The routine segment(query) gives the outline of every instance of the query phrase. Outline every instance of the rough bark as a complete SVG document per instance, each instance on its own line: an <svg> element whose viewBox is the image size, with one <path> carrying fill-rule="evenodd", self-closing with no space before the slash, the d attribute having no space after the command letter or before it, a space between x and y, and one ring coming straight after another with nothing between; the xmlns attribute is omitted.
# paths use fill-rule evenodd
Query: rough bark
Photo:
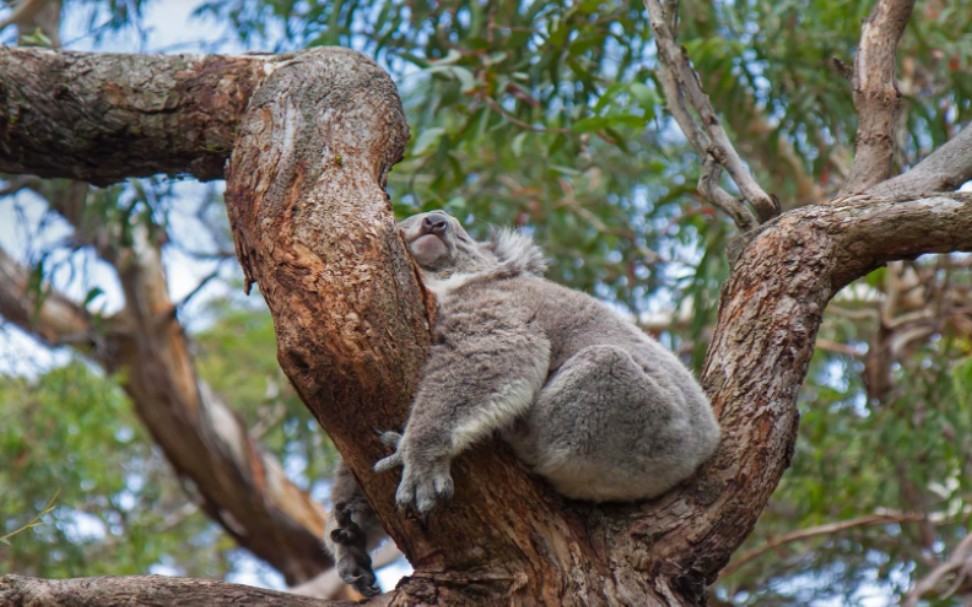
<svg viewBox="0 0 972 607"><path fill-rule="evenodd" d="M457 498L421 525L391 508L394 479L372 475L369 466L382 454L375 431L400 424L427 338L424 317L427 306L396 238L380 188L389 159L398 155L397 99L363 58L336 51L322 51L318 61L276 71L251 103L231 165L227 199L246 276L260 285L277 322L280 362L349 462L391 533L417 569L390 597L390 604L563 604L692 605L703 601L704 589L753 526L788 463L796 434L796 395L806 373L824 306L840 286L895 257L972 247L972 205L964 195L891 202L862 198L797 210L770 222L750 242L722 293L722 308L703 379L727 431L714 462L681 490L642 506L598 507L564 503L530 478L495 444L461 458L456 468Z"/></svg>
<svg viewBox="0 0 972 607"><path fill-rule="evenodd" d="M0 172L74 178L102 186L131 177L165 173L171 175L188 174L202 180L222 179L225 162L232 148L240 116L252 94L266 76L286 56L250 57L169 55L163 56L78 53L3 47L0 54Z"/></svg>
<svg viewBox="0 0 972 607"><path fill-rule="evenodd" d="M99 577L58 580L47 580L11 575L0 577L0 604L13 606L36 607L89 607L93 605L160 606L174 607L187 606L237 607L241 605L273 607L318 607L324 604L337 607L355 605L350 601L334 601L328 602L287 593L216 581L152 576Z"/></svg>
<svg viewBox="0 0 972 607"><path fill-rule="evenodd" d="M406 131L398 99L386 75L365 57L338 48L306 52L277 68L255 94L242 121L228 176L227 202L246 279L257 282L275 318L280 363L343 454L397 543L415 566L415 574L371 604L412 605L696 605L704 603L705 588L750 531L788 463L796 436L796 397L806 373L823 310L837 289L890 260L930 252L972 250L972 197L960 193L903 198L860 196L794 210L768 221L751 235L722 291L719 315L702 378L724 425L724 439L716 456L694 479L656 501L629 506L597 506L564 502L524 471L501 444L486 444L459 459L455 466L456 498L422 522L395 510L392 497L397 475L372 475L370 465L385 453L374 431L402 425L428 341L428 316L433 308L397 236L383 189L385 175L401 153Z"/></svg>

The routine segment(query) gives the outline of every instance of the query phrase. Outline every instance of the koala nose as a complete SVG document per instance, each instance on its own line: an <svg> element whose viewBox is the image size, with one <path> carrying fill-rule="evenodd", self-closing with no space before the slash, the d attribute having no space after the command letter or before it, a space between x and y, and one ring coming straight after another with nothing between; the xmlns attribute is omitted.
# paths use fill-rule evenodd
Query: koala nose
<svg viewBox="0 0 972 607"><path fill-rule="evenodd" d="M422 225L424 233L442 234L447 230L448 223L445 217L438 215L430 214L423 219L423 223Z"/></svg>

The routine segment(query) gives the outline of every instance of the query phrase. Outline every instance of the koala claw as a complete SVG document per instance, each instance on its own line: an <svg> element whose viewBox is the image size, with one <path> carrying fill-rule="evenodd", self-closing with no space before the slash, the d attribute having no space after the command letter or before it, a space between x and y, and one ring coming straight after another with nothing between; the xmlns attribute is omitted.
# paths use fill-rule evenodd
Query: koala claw
<svg viewBox="0 0 972 607"><path fill-rule="evenodd" d="M402 434L388 430L381 435L381 439L384 444L395 449L394 453L376 462L373 468L375 472L384 472L399 467L403 467L402 477L396 493L396 503L403 509L413 508L422 515L429 513L438 502L451 498L454 491L453 482L449 469L449 458L441 458L417 459L414 453L402 449ZM402 453L412 453L410 457Z"/></svg>
<svg viewBox="0 0 972 607"><path fill-rule="evenodd" d="M398 450L401 440L402 434L391 431L381 432L381 442L385 445L396 449L395 453L384 458L375 463L372 469L376 472L385 472L404 465L401 454Z"/></svg>
<svg viewBox="0 0 972 607"><path fill-rule="evenodd" d="M376 579L372 566L372 562L366 546L365 534L355 519L355 514L346 503L335 504L334 516L340 526L331 532L330 537L335 545L335 555L336 565L339 575L344 582L354 587L358 592L367 597L374 596L382 592L376 583Z"/></svg>
<svg viewBox="0 0 972 607"><path fill-rule="evenodd" d="M344 582L354 587L358 592L367 597L374 596L382 592L376 583L376 578L371 567L371 561L368 554L362 555L350 555L340 558L336 564L341 578Z"/></svg>
<svg viewBox="0 0 972 607"><path fill-rule="evenodd" d="M421 473L412 473L407 466L396 494L396 501L400 508L406 509L413 507L418 513L425 515L435 508L438 502L450 499L453 495L454 491L453 481L448 468L448 463L441 464L437 463Z"/></svg>

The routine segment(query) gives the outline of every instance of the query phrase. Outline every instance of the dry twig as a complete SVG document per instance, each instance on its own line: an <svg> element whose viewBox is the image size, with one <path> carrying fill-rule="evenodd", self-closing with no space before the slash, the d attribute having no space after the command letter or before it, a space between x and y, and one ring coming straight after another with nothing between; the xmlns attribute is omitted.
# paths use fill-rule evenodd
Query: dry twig
<svg viewBox="0 0 972 607"><path fill-rule="evenodd" d="M663 7L663 0L645 0L655 37L659 63L659 76L669 109L689 141L703 158L703 171L699 183L699 192L714 205L730 214L740 229L746 230L760 222L764 222L779 213L779 203L764 191L749 172L730 141L684 51L675 41L676 2L668 2ZM725 168L743 196L753 207L755 214L718 185L719 165Z"/></svg>

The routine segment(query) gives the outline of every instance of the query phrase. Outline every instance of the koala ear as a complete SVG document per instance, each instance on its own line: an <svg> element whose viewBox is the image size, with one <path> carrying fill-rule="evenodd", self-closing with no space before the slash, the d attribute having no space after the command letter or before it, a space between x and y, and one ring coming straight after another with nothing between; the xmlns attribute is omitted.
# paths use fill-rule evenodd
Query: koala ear
<svg viewBox="0 0 972 607"><path fill-rule="evenodd" d="M485 245L498 259L504 270L511 274L530 273L541 277L546 272L548 265L548 261L543 252L530 235L510 229L491 228L491 238Z"/></svg>

